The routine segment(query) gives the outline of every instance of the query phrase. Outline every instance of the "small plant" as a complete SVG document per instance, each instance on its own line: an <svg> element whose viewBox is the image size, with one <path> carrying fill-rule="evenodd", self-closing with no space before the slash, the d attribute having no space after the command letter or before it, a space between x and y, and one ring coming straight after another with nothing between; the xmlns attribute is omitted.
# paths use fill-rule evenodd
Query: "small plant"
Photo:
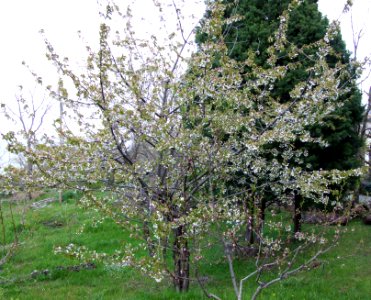
<svg viewBox="0 0 371 300"><path fill-rule="evenodd" d="M68 191L64 191L62 195L62 199L65 203L65 201L78 200L82 197L82 193L80 191L74 190L66 190Z"/></svg>

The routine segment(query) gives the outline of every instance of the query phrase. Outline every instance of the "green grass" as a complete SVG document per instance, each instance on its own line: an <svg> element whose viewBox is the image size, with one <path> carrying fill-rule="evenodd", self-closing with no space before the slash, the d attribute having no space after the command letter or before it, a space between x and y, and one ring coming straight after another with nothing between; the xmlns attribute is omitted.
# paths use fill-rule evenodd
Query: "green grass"
<svg viewBox="0 0 371 300"><path fill-rule="evenodd" d="M59 268L82 264L78 260L55 254L53 250L55 246L73 243L84 245L100 251L110 252L120 247L122 241L128 238L128 234L108 219L97 227L91 226L93 219L97 217L96 212L83 210L76 205L75 197L79 196L69 192L64 198L63 204L55 203L38 210L28 210L24 226L20 225L20 214L22 207L14 204L14 213L20 244L11 258L0 270L0 299L136 299L140 300L181 299L185 300L198 299L206 299L196 283L192 283L190 292L186 294L177 294L169 283L164 281L159 284L132 269L107 266L97 263L97 268L77 272ZM339 245L321 258L322 265L311 271L302 273L279 283L264 291L258 299L367 299L371 292L371 232L371 228L353 220L344 234ZM223 299L234 299L228 268L225 262L217 259L220 254L217 249L210 249L206 262L200 266L202 273L208 275L208 288ZM10 223L9 202L3 200L2 204L6 226L6 244L10 243L14 237ZM250 260L242 260L235 263L236 270L238 275L246 274L254 268ZM247 282L245 289L246 300L256 286L252 282ZM47 275L39 274L33 278L30 276L33 270L50 270ZM80 235L76 233L84 222L88 224L85 233ZM5 255L7 247L2 247L0 251L1 256ZM43 197L57 196L51 192ZM1 246L5 246L1 238Z"/></svg>

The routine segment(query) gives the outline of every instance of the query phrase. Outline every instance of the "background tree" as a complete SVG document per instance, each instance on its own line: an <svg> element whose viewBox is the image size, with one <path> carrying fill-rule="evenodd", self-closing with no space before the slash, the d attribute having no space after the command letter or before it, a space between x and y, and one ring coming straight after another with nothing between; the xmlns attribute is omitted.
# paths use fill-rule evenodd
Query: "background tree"
<svg viewBox="0 0 371 300"><path fill-rule="evenodd" d="M363 145L363 140L358 133L364 110L361 103L361 94L357 87L355 80L357 76L355 70L351 70L348 76L341 79L342 85L350 90L337 99L342 105L322 122L311 127L311 136L316 137L321 137L329 144L325 147L314 143L298 143L294 146L307 149L307 156L302 167L308 167L314 170L325 169L349 170L362 164L357 154ZM228 6L223 17L228 18L240 16L237 20L226 25L223 33L230 57L239 61L244 61L249 57L249 53L254 53L254 62L264 68L269 67L269 53L274 33L278 30L282 13L288 6L291 0L275 1L241 0L236 1L226 0L222 2ZM308 80L312 71L313 59L316 54L317 47L308 47L294 58L290 57L291 47L301 47L307 44L314 44L325 37L329 24L327 19L318 11L317 0L304 0L301 4L292 10L287 26L287 44L277 57L277 64L283 66L292 61L300 63L300 67L290 69L283 78L276 82L272 87L274 97L281 102L291 102L290 90L299 82ZM332 68L338 63L350 63L350 55L345 46L340 33L331 42L333 53L327 57L328 62ZM311 203L303 199L298 191L294 195L294 232L300 231L300 208L303 204L307 208ZM273 201L268 190L265 195L259 198L259 218L264 218L264 212L267 205ZM337 197L343 197L355 181L351 179L346 186L334 186L333 190L339 190ZM208 37L200 31L197 37L198 44L202 44ZM242 73L250 74L247 68ZM279 144L269 146L279 148ZM247 234L251 239L251 232ZM248 206L252 209L251 202ZM296 162L291 162L296 166Z"/></svg>
<svg viewBox="0 0 371 300"><path fill-rule="evenodd" d="M18 130L11 131L6 134L5 138L8 139L16 138L23 143L28 152L35 148L41 135L42 126L44 125L45 118L51 107L51 104L45 96L39 97L42 99L35 99L34 93L31 93L27 96L24 95L23 87L19 85L19 92L15 97L15 105L4 105L2 109L5 117L13 123ZM26 194L23 196L24 204L23 202L22 224L24 224L24 220L27 203L26 200L32 200L32 191L36 188L28 185L28 183L35 180L34 169L34 163L31 159L26 157L23 153L14 151L13 152L16 156L16 167L11 167L4 169L9 173L14 173L12 177L14 181L14 184L18 184L18 191L22 191ZM37 189L41 189L40 185Z"/></svg>

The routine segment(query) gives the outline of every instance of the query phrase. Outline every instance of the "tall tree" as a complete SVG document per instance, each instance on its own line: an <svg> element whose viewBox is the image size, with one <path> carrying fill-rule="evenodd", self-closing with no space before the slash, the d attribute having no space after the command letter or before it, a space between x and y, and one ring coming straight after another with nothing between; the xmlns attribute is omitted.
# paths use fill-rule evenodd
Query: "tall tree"
<svg viewBox="0 0 371 300"><path fill-rule="evenodd" d="M343 105L329 115L321 123L310 126L311 136L323 138L327 143L326 147L310 142L297 142L296 147L307 149L307 156L300 167L313 170L326 169L348 170L361 165L357 154L364 143L358 133L363 114L363 108L361 102L361 94L355 83L355 71L349 67L349 73L340 80L342 87L347 88L348 92L338 97L338 102ZM225 26L223 34L228 50L228 56L238 61L243 61L252 56L256 64L264 68L269 67L269 59L272 43L282 22L282 14L292 1L288 0L275 1L243 0L226 0L222 2L228 6L223 17L230 18L236 17L235 21ZM292 102L291 89L300 82L308 80L311 76L317 49L316 42L324 38L330 23L318 10L317 0L304 0L300 5L293 8L290 12L290 17L287 21L287 44L277 57L277 65L287 66L294 61L300 63L299 67L289 68L284 77L271 86L274 98L283 103ZM327 61L331 67L335 67L337 63L350 63L350 55L339 32L331 42L334 51L327 57ZM297 190L294 194L294 232L300 230L300 207L304 202ZM268 193L260 201L260 211L263 218L266 205L270 198ZM209 37L200 31L197 37L198 44L202 44ZM300 54L291 50L308 44L312 47L304 47L304 51ZM349 188L351 180L347 188L341 187L343 193ZM250 74L246 67L244 71L246 80L246 74ZM268 146L279 148L278 144ZM292 161L293 165L298 165L296 161ZM206 12L206 19L210 16Z"/></svg>
<svg viewBox="0 0 371 300"><path fill-rule="evenodd" d="M342 85L350 89L348 93L340 97L338 101L343 103L343 106L330 115L321 126L315 126L312 130L312 134L323 137L330 145L324 148L309 147L312 156L310 161L315 169L349 169L360 164L356 154L362 145L362 141L358 135L358 131L364 110L361 103L361 94L355 83L355 73L350 70L350 77L342 79ZM229 18L235 14L244 18L225 27L224 35L230 57L239 61L245 60L250 50L256 53L256 63L264 67L267 63L268 51L274 33L278 29L280 17L291 1L287 0L275 1L243 0L227 0L223 2L230 5L225 16ZM317 0L304 0L301 4L291 11L287 29L287 37L288 43L298 47L316 42L325 37L329 22L318 10ZM305 60L304 55L297 55L297 61L301 61L303 67L288 71L285 77L274 86L276 97L284 101L290 101L289 91L299 82L307 79L313 62L310 58ZM335 51L328 59L330 66L334 67L338 62L345 63L350 63L350 55L339 33L330 43ZM290 53L290 45L278 57L278 64L287 65ZM312 56L316 50L312 48L306 50L305 55Z"/></svg>

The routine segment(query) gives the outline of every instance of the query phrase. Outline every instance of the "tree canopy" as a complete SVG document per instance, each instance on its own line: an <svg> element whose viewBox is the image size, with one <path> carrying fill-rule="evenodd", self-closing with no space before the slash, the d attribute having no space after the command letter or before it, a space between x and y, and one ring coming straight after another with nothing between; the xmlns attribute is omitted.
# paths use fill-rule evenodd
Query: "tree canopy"
<svg viewBox="0 0 371 300"><path fill-rule="evenodd" d="M332 114L328 116L321 126L315 125L312 129L312 136L322 136L328 143L328 147L319 147L315 145L305 145L309 151L308 162L316 169L349 169L361 165L357 154L362 146L362 141L358 135L358 131L364 111L361 102L361 94L355 83L356 76L355 72L350 70L350 75L342 80L342 84L350 90L337 100L342 103L342 107L338 109ZM223 34L228 50L228 56L241 62L246 60L251 51L255 54L254 62L263 67L267 66L269 51L274 33L278 30L280 23L280 17L291 1L290 0L274 1L240 0L238 1L227 0L223 1L228 7L224 14L225 19L240 15L239 19L226 25ZM301 47L309 44L313 44L325 37L330 22L319 12L317 0L305 0L290 12L290 18L287 22L286 46L277 57L277 64L286 65L294 58L290 57L290 47L294 46ZM317 50L315 47L308 47L303 54L296 54L295 61L300 62L301 66L297 68L289 70L282 79L276 82L274 86L274 96L283 101L290 101L289 93L297 83L307 79L313 65L312 59ZM334 51L327 59L329 64L333 67L339 62L350 64L350 55L339 31L330 43ZM197 39L198 43L202 43L207 37L199 31Z"/></svg>

